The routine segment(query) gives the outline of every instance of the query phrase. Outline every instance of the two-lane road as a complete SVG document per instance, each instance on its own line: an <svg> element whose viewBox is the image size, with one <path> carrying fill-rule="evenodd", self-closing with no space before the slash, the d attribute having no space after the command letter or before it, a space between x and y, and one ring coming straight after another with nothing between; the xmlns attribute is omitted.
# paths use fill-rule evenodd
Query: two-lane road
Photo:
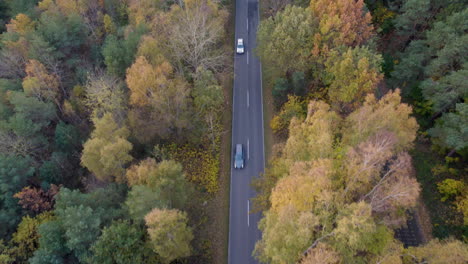
<svg viewBox="0 0 468 264"><path fill-rule="evenodd" d="M254 56L254 50L256 46L256 33L259 20L258 0L236 0L235 37L244 39L245 53L241 55L235 55L234 76L232 138L232 150L235 151L235 144L243 144L245 152L245 169L234 169L232 160L231 163L230 216L228 264L241 264L258 263L252 256L255 244L260 238L261 234L257 227L260 216L259 214L248 214L251 207L250 198L254 197L255 193L251 186L252 179L264 171L264 156L263 117L261 75L261 67L258 58Z"/></svg>

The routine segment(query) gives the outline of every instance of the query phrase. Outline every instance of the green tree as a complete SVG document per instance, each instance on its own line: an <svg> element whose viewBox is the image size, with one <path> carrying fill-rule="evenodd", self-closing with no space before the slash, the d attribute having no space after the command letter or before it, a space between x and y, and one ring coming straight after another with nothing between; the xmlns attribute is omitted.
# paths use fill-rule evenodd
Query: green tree
<svg viewBox="0 0 468 264"><path fill-rule="evenodd" d="M129 153L132 148L132 144L125 139L129 136L129 130L125 127L119 127L111 114L107 113L101 118L94 118L95 130L92 132L91 137L83 146L83 153L81 159L82 164L92 172L95 174L98 179L106 181L114 180L118 182L122 181L125 171L125 165L133 159L129 154Z"/></svg>
<svg viewBox="0 0 468 264"><path fill-rule="evenodd" d="M256 50L262 62L270 66L272 73L269 73L272 79L282 76L287 72L300 71L305 71L309 69L311 62L311 53L313 46L313 37L317 29L317 23L309 10L293 5L288 5L282 12L278 12L275 17L271 17L261 22L257 33L258 45Z"/></svg>
<svg viewBox="0 0 468 264"><path fill-rule="evenodd" d="M102 48L102 55L103 55L105 64L106 64L108 73L117 76L121 76L125 75L126 69L131 65L134 60L137 49L140 42L140 38L147 32L147 29L142 23L135 28L129 28L129 33L124 37L120 37L113 35L108 35Z"/></svg>
<svg viewBox="0 0 468 264"><path fill-rule="evenodd" d="M81 17L75 13L68 16L65 16L58 12L50 10L42 13L40 17L37 29L41 36L50 43L52 47L56 48L60 58L72 58L73 52L78 50L80 46L84 45L86 39L87 31Z"/></svg>
<svg viewBox="0 0 468 264"><path fill-rule="evenodd" d="M100 233L100 226L101 222L99 218L95 216L93 209L82 205L78 206L67 207L63 210L59 210L57 213L63 227L66 240L65 244L82 263L88 261L92 255L90 251L90 247L93 242L96 241Z"/></svg>
<svg viewBox="0 0 468 264"><path fill-rule="evenodd" d="M192 229L187 225L188 219L186 213L177 210L159 209L155 208L145 216L145 222L148 229L147 229L151 242L152 249L160 256L164 263L169 263L176 259L187 257L192 254L192 250L190 244L193 238Z"/></svg>
<svg viewBox="0 0 468 264"><path fill-rule="evenodd" d="M138 226L126 221L115 221L109 226L104 228L101 235L92 246L93 255L91 263L114 264L124 264L131 263L138 264L149 263L149 258L155 258L155 257L150 248L145 243L145 231Z"/></svg>
<svg viewBox="0 0 468 264"><path fill-rule="evenodd" d="M468 74L468 69L464 69L457 71L453 71L439 79L435 81L431 78L424 80L421 84L421 89L423 92L424 98L432 102L434 112L443 112L449 109L453 109L456 103L468 97L468 86L466 82L465 78Z"/></svg>
<svg viewBox="0 0 468 264"><path fill-rule="evenodd" d="M274 82L274 84L272 89L272 93L274 100L275 98L276 105L281 105L284 101L290 89L290 85L288 80L285 78L277 78Z"/></svg>
<svg viewBox="0 0 468 264"><path fill-rule="evenodd" d="M400 10L401 14L396 17L394 21L397 32L403 39L405 41L409 39L417 39L421 38L424 33L424 30L428 28L432 20L440 8L441 2L437 1L425 0L407 0L409 1L404 1Z"/></svg>
<svg viewBox="0 0 468 264"><path fill-rule="evenodd" d="M104 225L108 225L115 219L122 217L124 212L121 208L121 204L125 201L126 195L126 190L125 186L112 183L103 188L98 188L91 192L87 193L82 193L78 190L72 190L65 188L61 188L59 194L56 196L55 211L63 211L70 207L77 207L82 206L91 208L93 211L94 217L100 219L100 222Z"/></svg>
<svg viewBox="0 0 468 264"><path fill-rule="evenodd" d="M465 149L468 145L468 105L465 103L460 103L456 105L456 112L446 113L437 121L435 126L428 131L433 138L436 144L443 147L451 150L449 156L456 151L460 151Z"/></svg>
<svg viewBox="0 0 468 264"><path fill-rule="evenodd" d="M20 157L12 155L8 155L0 154L0 189L1 193L0 198L0 234L3 238L7 234L12 232L19 221L21 216L20 209L15 198L13 198L13 195L18 192L27 185L27 180L33 176L35 170L32 163L32 159L28 157Z"/></svg>
<svg viewBox="0 0 468 264"><path fill-rule="evenodd" d="M161 199L158 190L154 190L149 187L142 185L133 185L128 195L125 204L131 218L137 221L141 221L144 219L145 215L149 213L152 209L157 208L164 208L168 207L167 201Z"/></svg>
<svg viewBox="0 0 468 264"><path fill-rule="evenodd" d="M158 197L167 205L174 208L183 208L190 196L191 187L187 181L181 164L171 160L164 160L158 164L154 159L147 159L133 166L128 169L126 174L127 180L130 185L144 185L151 188L154 192L158 193Z"/></svg>
<svg viewBox="0 0 468 264"><path fill-rule="evenodd" d="M71 124L67 124L61 121L57 125L55 129L54 140L55 148L60 151L67 153L71 153L71 152L75 151L80 144L80 136L79 132L77 128Z"/></svg>
<svg viewBox="0 0 468 264"><path fill-rule="evenodd" d="M34 252L34 256L28 261L33 264L60 264L64 263L64 257L71 252L66 246L66 240L64 236L64 231L60 221L54 220L53 221L49 221L42 224L38 226L39 242L39 249Z"/></svg>

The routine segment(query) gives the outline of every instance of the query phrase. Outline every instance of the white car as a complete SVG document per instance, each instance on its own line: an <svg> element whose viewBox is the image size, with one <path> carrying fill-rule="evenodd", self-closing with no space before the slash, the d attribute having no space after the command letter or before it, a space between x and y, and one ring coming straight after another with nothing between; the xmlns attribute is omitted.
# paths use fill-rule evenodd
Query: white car
<svg viewBox="0 0 468 264"><path fill-rule="evenodd" d="M243 40L244 39L241 38L237 39L237 43L236 52L238 54L243 54L244 52L244 45Z"/></svg>

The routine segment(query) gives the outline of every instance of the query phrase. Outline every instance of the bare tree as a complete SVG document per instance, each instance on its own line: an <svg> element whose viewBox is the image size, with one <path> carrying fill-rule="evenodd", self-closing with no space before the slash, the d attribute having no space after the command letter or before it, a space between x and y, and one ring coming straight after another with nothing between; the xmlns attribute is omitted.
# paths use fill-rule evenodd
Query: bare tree
<svg viewBox="0 0 468 264"><path fill-rule="evenodd" d="M167 39L165 44L170 51L167 55L172 58L173 64L178 66L180 72L182 66L187 66L193 73L198 68L210 69L216 72L222 71L226 66L227 53L222 46L222 40L224 36L224 27L228 14L226 10L217 8L219 7L209 0L192 0L185 3L184 8L174 4L169 13L164 26Z"/></svg>

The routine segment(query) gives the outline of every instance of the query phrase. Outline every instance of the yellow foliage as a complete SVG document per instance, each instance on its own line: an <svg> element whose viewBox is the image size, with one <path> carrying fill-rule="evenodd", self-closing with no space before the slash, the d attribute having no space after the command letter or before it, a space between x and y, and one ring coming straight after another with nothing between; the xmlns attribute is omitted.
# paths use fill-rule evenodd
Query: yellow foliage
<svg viewBox="0 0 468 264"><path fill-rule="evenodd" d="M187 145L180 147L173 145L169 146L169 152L172 157L183 165L184 170L187 174L187 178L191 181L199 185L209 193L216 193L219 187L218 181L219 169L219 159L209 151L204 149L196 148Z"/></svg>
<svg viewBox="0 0 468 264"><path fill-rule="evenodd" d="M27 15L19 13L14 19L11 19L10 23L6 25L8 33L9 32L13 32L17 33L21 35L24 35L33 31L34 31L36 23L30 19Z"/></svg>

